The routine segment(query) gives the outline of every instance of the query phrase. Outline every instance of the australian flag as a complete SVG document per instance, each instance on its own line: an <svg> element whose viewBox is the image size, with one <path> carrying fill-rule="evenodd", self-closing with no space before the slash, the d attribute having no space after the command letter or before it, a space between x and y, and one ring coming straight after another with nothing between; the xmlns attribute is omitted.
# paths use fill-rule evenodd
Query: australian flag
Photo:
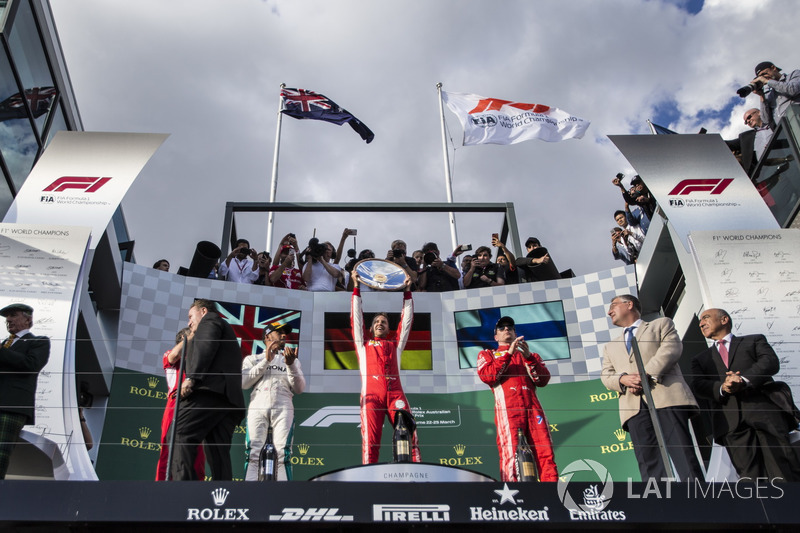
<svg viewBox="0 0 800 533"><path fill-rule="evenodd" d="M347 123L369 144L374 138L374 133L363 123L350 113L323 95L303 89L285 88L281 90L282 106L282 113L298 119L305 119L320 120L340 125Z"/></svg>

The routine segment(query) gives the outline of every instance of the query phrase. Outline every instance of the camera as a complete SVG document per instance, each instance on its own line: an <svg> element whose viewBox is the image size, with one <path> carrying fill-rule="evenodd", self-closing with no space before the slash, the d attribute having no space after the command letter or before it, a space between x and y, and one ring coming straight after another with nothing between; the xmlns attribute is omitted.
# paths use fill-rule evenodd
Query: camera
<svg viewBox="0 0 800 533"><path fill-rule="evenodd" d="M392 250L393 256L393 257L397 258L402 257L405 255L405 251L402 249L396 248Z"/></svg>
<svg viewBox="0 0 800 533"><path fill-rule="evenodd" d="M428 252L423 255L423 260L426 265L431 265L438 257L437 253L432 252Z"/></svg>
<svg viewBox="0 0 800 533"><path fill-rule="evenodd" d="M749 95L755 90L759 90L763 87L763 83L759 81L754 81L745 86L739 88L736 92L741 98L745 98Z"/></svg>
<svg viewBox="0 0 800 533"><path fill-rule="evenodd" d="M309 254L313 259L319 259L325 253L327 249L326 245L319 242L319 239L313 238L309 240L308 246Z"/></svg>

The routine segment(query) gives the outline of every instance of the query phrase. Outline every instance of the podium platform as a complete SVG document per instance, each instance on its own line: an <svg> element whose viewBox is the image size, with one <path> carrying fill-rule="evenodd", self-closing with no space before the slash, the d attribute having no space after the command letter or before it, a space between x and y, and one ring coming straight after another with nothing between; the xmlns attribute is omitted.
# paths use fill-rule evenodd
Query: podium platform
<svg viewBox="0 0 800 533"><path fill-rule="evenodd" d="M493 482L497 481L486 475L461 468L424 462L422 463L381 463L355 466L337 470L314 477L309 481L375 482Z"/></svg>

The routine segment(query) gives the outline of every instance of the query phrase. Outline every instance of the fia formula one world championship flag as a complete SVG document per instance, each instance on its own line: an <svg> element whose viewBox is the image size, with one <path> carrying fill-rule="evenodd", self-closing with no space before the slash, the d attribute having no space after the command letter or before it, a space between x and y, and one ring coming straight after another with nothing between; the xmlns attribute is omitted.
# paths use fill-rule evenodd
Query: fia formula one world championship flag
<svg viewBox="0 0 800 533"><path fill-rule="evenodd" d="M513 144L532 139L554 142L572 138L581 139L589 125L589 121L571 115L560 109L540 104L524 103L480 96L473 94L448 92L442 91L442 96L449 109L459 118L464 130L463 145L490 144Z"/></svg>

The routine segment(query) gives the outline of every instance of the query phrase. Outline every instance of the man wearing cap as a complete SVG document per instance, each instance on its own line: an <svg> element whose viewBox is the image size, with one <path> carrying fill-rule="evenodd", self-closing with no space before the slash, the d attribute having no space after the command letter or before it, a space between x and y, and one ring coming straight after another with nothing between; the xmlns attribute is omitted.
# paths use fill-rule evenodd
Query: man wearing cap
<svg viewBox="0 0 800 533"><path fill-rule="evenodd" d="M764 61L755 66L756 77L751 83L757 87L753 92L761 98L761 118L774 131L790 104L800 102L800 70L794 70L789 75L781 73L781 69L777 67L770 61Z"/></svg>
<svg viewBox="0 0 800 533"><path fill-rule="evenodd" d="M293 330L287 323L274 322L269 324L265 330L265 348L263 352L250 355L245 358L242 365L242 389L252 388L247 417L247 428L249 444L249 451L246 477L246 481L254 481L258 479L259 454L266 441L268 429L272 427L272 439L277 451L277 479L283 481L292 479L291 462L290 464L294 425L293 395L304 392L306 383L297 354L297 348L286 345L287 337Z"/></svg>
<svg viewBox="0 0 800 533"><path fill-rule="evenodd" d="M523 336L516 337L514 320L509 317L502 317L497 322L494 329L498 349L494 350L483 350L478 357L477 371L481 380L492 388L495 399L495 421L497 428L497 441L500 464L501 481L519 481L520 477L516 469L515 454L518 442L518 429L522 431L535 454L540 481L558 481L558 476L547 419L535 391L536 387L545 387L550 379L550 373L539 354L531 352Z"/></svg>
<svg viewBox="0 0 800 533"><path fill-rule="evenodd" d="M667 478L667 474L648 407L643 395L643 379L649 382L655 407L662 427L666 449L682 482L703 478L703 472L698 461L689 427L689 418L698 411L698 406L683 376L678 363L684 347L671 319L663 317L648 321L641 320L641 304L634 295L621 295L611 299L608 314L614 325L625 328L623 334L605 345L601 380L608 389L618 392L621 427L630 433L642 480ZM633 338L637 340L646 376L640 375L632 350Z"/></svg>
<svg viewBox="0 0 800 533"><path fill-rule="evenodd" d="M9 465L10 456L23 426L34 423L35 398L38 374L48 361L50 352L50 340L46 337L36 336L31 333L33 308L25 304L15 303L0 309L0 316L5 318L9 336L0 346L0 479L4 479Z"/></svg>

